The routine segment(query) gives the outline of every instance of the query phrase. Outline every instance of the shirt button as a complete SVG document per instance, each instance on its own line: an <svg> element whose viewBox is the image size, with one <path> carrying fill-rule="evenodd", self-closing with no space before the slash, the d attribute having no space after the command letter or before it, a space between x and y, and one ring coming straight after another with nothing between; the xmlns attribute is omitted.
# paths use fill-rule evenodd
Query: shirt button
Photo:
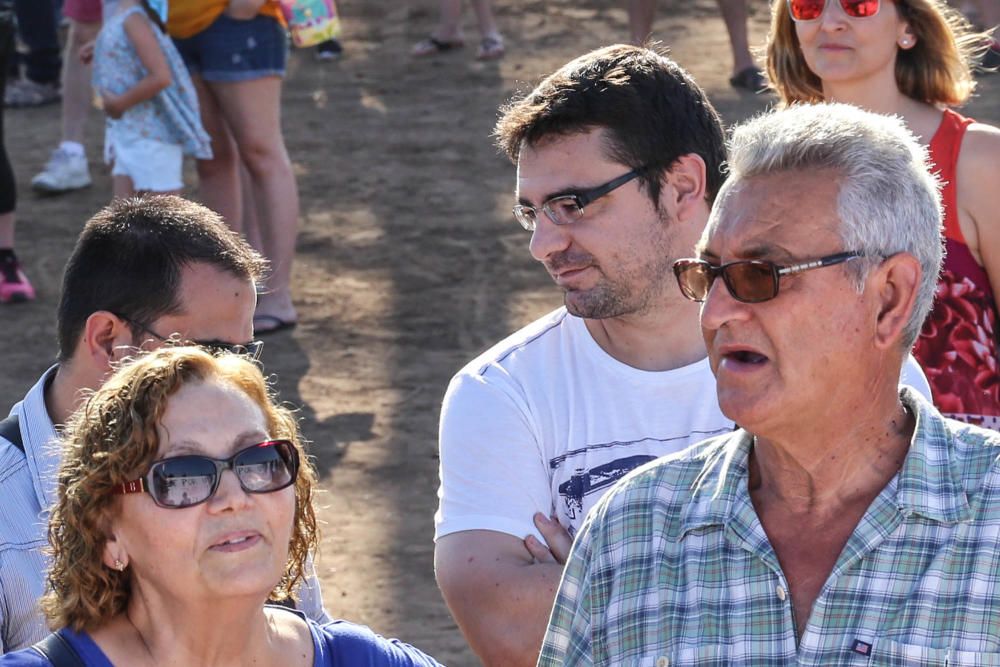
<svg viewBox="0 0 1000 667"><path fill-rule="evenodd" d="M779 584L776 588L776 593L778 597L781 601L785 601L787 596L785 589Z"/></svg>
<svg viewBox="0 0 1000 667"><path fill-rule="evenodd" d="M662 656L657 659L656 666L659 667L669 667L669 660L666 656Z"/></svg>

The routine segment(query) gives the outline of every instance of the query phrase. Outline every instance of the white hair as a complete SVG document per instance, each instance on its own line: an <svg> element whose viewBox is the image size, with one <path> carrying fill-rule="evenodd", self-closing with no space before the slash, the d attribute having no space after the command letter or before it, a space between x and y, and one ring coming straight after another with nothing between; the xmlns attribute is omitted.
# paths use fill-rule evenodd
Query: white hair
<svg viewBox="0 0 1000 667"><path fill-rule="evenodd" d="M826 103L812 105L795 105L753 118L733 130L729 143L729 176L719 198L741 181L777 172L812 170L836 170L842 178L836 206L841 223L839 232L845 251L859 251L867 257L847 264L859 293L869 272L882 259L903 251L916 258L923 270L914 308L901 340L907 349L913 345L932 306L943 255L942 218L938 178L930 172L927 152L897 117L874 114L846 104Z"/></svg>

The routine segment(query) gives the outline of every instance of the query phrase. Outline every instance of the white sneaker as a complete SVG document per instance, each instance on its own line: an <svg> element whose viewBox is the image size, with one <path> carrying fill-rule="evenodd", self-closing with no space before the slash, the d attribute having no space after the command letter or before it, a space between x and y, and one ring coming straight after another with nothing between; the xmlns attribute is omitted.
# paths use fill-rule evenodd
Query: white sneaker
<svg viewBox="0 0 1000 667"><path fill-rule="evenodd" d="M92 185L86 156L70 154L58 147L53 152L43 171L36 175L31 181L31 185L34 190L42 193L55 194L86 187Z"/></svg>

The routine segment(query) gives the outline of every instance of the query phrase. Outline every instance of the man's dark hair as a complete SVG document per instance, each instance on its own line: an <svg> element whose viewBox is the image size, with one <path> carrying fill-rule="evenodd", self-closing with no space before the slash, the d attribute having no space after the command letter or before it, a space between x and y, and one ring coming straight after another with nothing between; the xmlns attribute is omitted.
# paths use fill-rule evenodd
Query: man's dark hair
<svg viewBox="0 0 1000 667"><path fill-rule="evenodd" d="M135 323L146 325L163 316L180 312L179 290L182 271L186 266L203 263L242 279L260 281L266 269L266 261L237 234L228 228L220 216L206 207L176 196L147 196L116 200L93 216L86 224L77 241L64 273L57 325L60 361L66 362L72 355L90 315L101 310L108 311Z"/></svg>
<svg viewBox="0 0 1000 667"><path fill-rule="evenodd" d="M660 180L678 158L688 154L698 154L707 166L707 201L713 202L724 180L725 144L721 120L704 93L687 73L673 61L645 47L614 45L595 50L568 63L545 79L527 96L513 101L503 109L495 130L498 145L515 164L523 146L534 146L546 139L580 133L597 128L606 128L610 140L607 149L610 158L640 172L642 181L655 206L659 204Z"/></svg>

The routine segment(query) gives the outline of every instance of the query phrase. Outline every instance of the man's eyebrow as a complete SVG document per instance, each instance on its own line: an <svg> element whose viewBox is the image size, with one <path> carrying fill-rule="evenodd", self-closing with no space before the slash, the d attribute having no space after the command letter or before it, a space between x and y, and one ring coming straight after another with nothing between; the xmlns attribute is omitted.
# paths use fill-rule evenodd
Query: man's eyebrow
<svg viewBox="0 0 1000 667"><path fill-rule="evenodd" d="M573 185L567 186L556 191L548 193L544 196L541 203L543 204L554 198L571 195L579 195L593 189L600 187L601 184L585 187ZM529 206L534 206L535 204L529 200L523 197L518 197L518 204Z"/></svg>

